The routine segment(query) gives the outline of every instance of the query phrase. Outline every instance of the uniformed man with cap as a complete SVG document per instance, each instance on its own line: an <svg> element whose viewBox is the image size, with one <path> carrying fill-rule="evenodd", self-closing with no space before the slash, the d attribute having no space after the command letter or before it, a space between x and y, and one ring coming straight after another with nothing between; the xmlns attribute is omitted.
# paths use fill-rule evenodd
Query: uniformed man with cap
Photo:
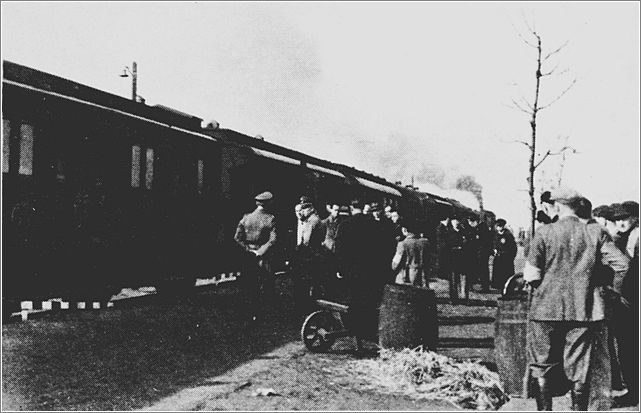
<svg viewBox="0 0 641 413"><path fill-rule="evenodd" d="M495 221L494 250L494 257L492 273L492 287L501 291L503 290L507 280L515 274L514 262L518 249L514 236L509 229L506 228L507 224L506 219L500 218Z"/></svg>
<svg viewBox="0 0 641 413"><path fill-rule="evenodd" d="M609 410L611 406L610 390L611 380L605 319L604 288L611 288L617 293L621 292L622 281L628 268L628 259L616 247L608 234L599 225L582 223L572 208L574 199L580 196L576 191L566 188L560 188L551 192L550 198L560 218L555 222L538 228L531 243L524 270L524 279L534 289L528 317L527 336L527 351L530 373L537 379L538 389L536 397L538 410L552 410L552 395L555 391L550 380L562 369L572 385L572 410ZM603 278L599 265L610 267L614 273L614 281Z"/></svg>
<svg viewBox="0 0 641 413"><path fill-rule="evenodd" d="M249 300L249 306L250 316L253 320L257 319L261 310L259 301L273 298L275 282L271 266L271 253L277 239L275 217L268 210L273 198L272 193L267 191L255 196L256 209L242 218L238 225L234 239L239 246L245 251L244 271L241 277L244 288ZM259 293L262 287L264 297Z"/></svg>

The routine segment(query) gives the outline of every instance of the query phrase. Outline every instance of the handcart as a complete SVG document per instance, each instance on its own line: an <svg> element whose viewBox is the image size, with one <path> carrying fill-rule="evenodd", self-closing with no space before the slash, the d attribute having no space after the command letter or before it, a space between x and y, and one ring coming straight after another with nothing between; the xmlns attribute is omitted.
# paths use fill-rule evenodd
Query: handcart
<svg viewBox="0 0 641 413"><path fill-rule="evenodd" d="M433 290L406 285L386 284L381 299L374 306L370 300L363 302L368 304L348 305L324 299L317 299L316 304L318 309L307 316L301 328L301 339L307 349L313 352L323 352L329 350L338 338L355 336L357 348L361 349L361 339L377 341L381 347L401 348L421 345L434 350L438 342L438 326L435 294Z"/></svg>
<svg viewBox="0 0 641 413"><path fill-rule="evenodd" d="M322 299L317 299L316 304L319 310L315 311L308 315L303 323L301 330L301 339L307 349L313 352L323 352L329 350L338 338L347 337L352 336L352 331L346 327L345 318L349 310L349 306L347 305Z"/></svg>

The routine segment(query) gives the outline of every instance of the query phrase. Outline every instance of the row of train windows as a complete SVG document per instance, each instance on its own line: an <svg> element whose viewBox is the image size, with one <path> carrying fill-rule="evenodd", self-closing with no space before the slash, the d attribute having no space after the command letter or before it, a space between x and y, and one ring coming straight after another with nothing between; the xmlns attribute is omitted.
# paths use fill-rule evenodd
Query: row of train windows
<svg viewBox="0 0 641 413"><path fill-rule="evenodd" d="M3 148L2 169L3 173L8 173L17 167L18 174L23 175L32 175L33 171L33 155L34 127L27 123L19 123L19 128L12 131L12 126L9 120L3 119L3 123L2 144ZM19 162L15 166L11 164L11 152L19 152L13 156L19 156Z"/></svg>
<svg viewBox="0 0 641 413"><path fill-rule="evenodd" d="M154 153L154 149L149 147L143 147L139 145L132 145L131 158L131 188L138 188L143 186L143 176L144 178L144 189L152 189L154 177L154 164L155 158ZM204 160L198 159L195 166L196 189L198 193L202 193L204 184Z"/></svg>
<svg viewBox="0 0 641 413"><path fill-rule="evenodd" d="M23 122L12 122L3 118L2 144L3 148L2 169L3 173L13 172L16 168L19 175L32 176L33 170L34 126ZM131 187L140 188L143 184L145 189L152 189L154 174L154 149L149 147L143 147L139 145L132 145L131 178ZM197 159L195 168L196 188L197 192L202 194L204 183L204 163L203 159ZM64 177L62 161L58 158L56 167L57 173ZM19 162L15 165L11 164L14 157L19 157ZM18 125L16 131L11 129ZM144 175L144 181L140 178Z"/></svg>

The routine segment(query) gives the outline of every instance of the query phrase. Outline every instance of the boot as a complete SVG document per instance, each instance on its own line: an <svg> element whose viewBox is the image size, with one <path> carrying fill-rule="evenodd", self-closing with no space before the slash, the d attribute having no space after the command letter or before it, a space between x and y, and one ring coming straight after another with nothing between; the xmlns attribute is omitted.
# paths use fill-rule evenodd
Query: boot
<svg viewBox="0 0 641 413"><path fill-rule="evenodd" d="M588 411L589 396L589 392L587 392L584 385L579 383L575 383L574 387L571 391L571 399L572 403L571 410L574 411Z"/></svg>
<svg viewBox="0 0 641 413"><path fill-rule="evenodd" d="M552 397L548 379L542 377L538 379L538 391L536 395L537 411L552 411Z"/></svg>

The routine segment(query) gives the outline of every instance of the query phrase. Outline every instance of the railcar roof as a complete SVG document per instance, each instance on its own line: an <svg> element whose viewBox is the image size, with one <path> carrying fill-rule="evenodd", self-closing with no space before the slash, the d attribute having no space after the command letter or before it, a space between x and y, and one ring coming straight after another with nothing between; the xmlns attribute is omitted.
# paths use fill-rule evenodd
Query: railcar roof
<svg viewBox="0 0 641 413"><path fill-rule="evenodd" d="M48 92L80 100L85 102L134 115L165 124L182 128L195 132L200 132L202 119L179 111L175 109L160 105L151 106L116 95L54 75L8 61L3 60L3 82L11 82Z"/></svg>

